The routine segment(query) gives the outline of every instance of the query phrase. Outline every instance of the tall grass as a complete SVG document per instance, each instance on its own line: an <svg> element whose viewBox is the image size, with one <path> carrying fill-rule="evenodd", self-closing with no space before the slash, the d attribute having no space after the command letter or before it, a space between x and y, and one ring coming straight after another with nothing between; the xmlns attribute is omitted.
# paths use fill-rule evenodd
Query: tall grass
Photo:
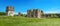
<svg viewBox="0 0 60 26"><path fill-rule="evenodd" d="M60 26L60 18L30 18L19 16L15 16L13 17L9 16L0 16L0 26Z"/></svg>

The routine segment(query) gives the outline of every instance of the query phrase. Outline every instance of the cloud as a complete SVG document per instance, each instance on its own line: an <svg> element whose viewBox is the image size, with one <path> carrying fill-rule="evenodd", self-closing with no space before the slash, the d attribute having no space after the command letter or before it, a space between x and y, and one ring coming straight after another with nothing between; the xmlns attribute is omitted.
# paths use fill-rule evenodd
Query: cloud
<svg viewBox="0 0 60 26"><path fill-rule="evenodd" d="M60 13L60 11L47 11L43 13L49 14L50 13Z"/></svg>
<svg viewBox="0 0 60 26"><path fill-rule="evenodd" d="M21 14L28 14L25 12L21 12ZM14 12L14 14L18 14L18 12Z"/></svg>
<svg viewBox="0 0 60 26"><path fill-rule="evenodd" d="M28 14L26 12L22 12L22 14Z"/></svg>
<svg viewBox="0 0 60 26"><path fill-rule="evenodd" d="M14 14L19 14L16 12L14 12Z"/></svg>

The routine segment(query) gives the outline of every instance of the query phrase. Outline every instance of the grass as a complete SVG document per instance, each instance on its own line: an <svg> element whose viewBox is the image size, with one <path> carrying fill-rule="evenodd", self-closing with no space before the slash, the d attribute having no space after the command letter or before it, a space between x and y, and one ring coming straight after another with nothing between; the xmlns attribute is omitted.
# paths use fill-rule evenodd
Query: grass
<svg viewBox="0 0 60 26"><path fill-rule="evenodd" d="M0 26L60 26L60 18L30 18L18 16L17 18L17 16L13 17L1 16L0 17Z"/></svg>

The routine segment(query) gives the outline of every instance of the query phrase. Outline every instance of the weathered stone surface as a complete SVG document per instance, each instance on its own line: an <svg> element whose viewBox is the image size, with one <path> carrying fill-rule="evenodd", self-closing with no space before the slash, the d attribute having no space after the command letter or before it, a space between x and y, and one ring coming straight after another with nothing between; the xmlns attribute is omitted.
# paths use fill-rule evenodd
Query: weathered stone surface
<svg viewBox="0 0 60 26"><path fill-rule="evenodd" d="M43 11L41 10L35 9L31 9L33 10L28 10L27 13L27 17L34 17L41 18L43 14Z"/></svg>
<svg viewBox="0 0 60 26"><path fill-rule="evenodd" d="M9 16L14 16L14 7L12 6L7 6L6 9L6 15Z"/></svg>

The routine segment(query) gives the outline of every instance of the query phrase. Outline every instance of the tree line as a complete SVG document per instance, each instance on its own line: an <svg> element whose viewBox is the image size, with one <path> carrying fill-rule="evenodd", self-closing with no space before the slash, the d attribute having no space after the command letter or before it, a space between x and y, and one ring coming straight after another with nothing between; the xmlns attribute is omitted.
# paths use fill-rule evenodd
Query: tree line
<svg viewBox="0 0 60 26"><path fill-rule="evenodd" d="M0 12L0 15L6 15L6 13L4 12Z"/></svg>

